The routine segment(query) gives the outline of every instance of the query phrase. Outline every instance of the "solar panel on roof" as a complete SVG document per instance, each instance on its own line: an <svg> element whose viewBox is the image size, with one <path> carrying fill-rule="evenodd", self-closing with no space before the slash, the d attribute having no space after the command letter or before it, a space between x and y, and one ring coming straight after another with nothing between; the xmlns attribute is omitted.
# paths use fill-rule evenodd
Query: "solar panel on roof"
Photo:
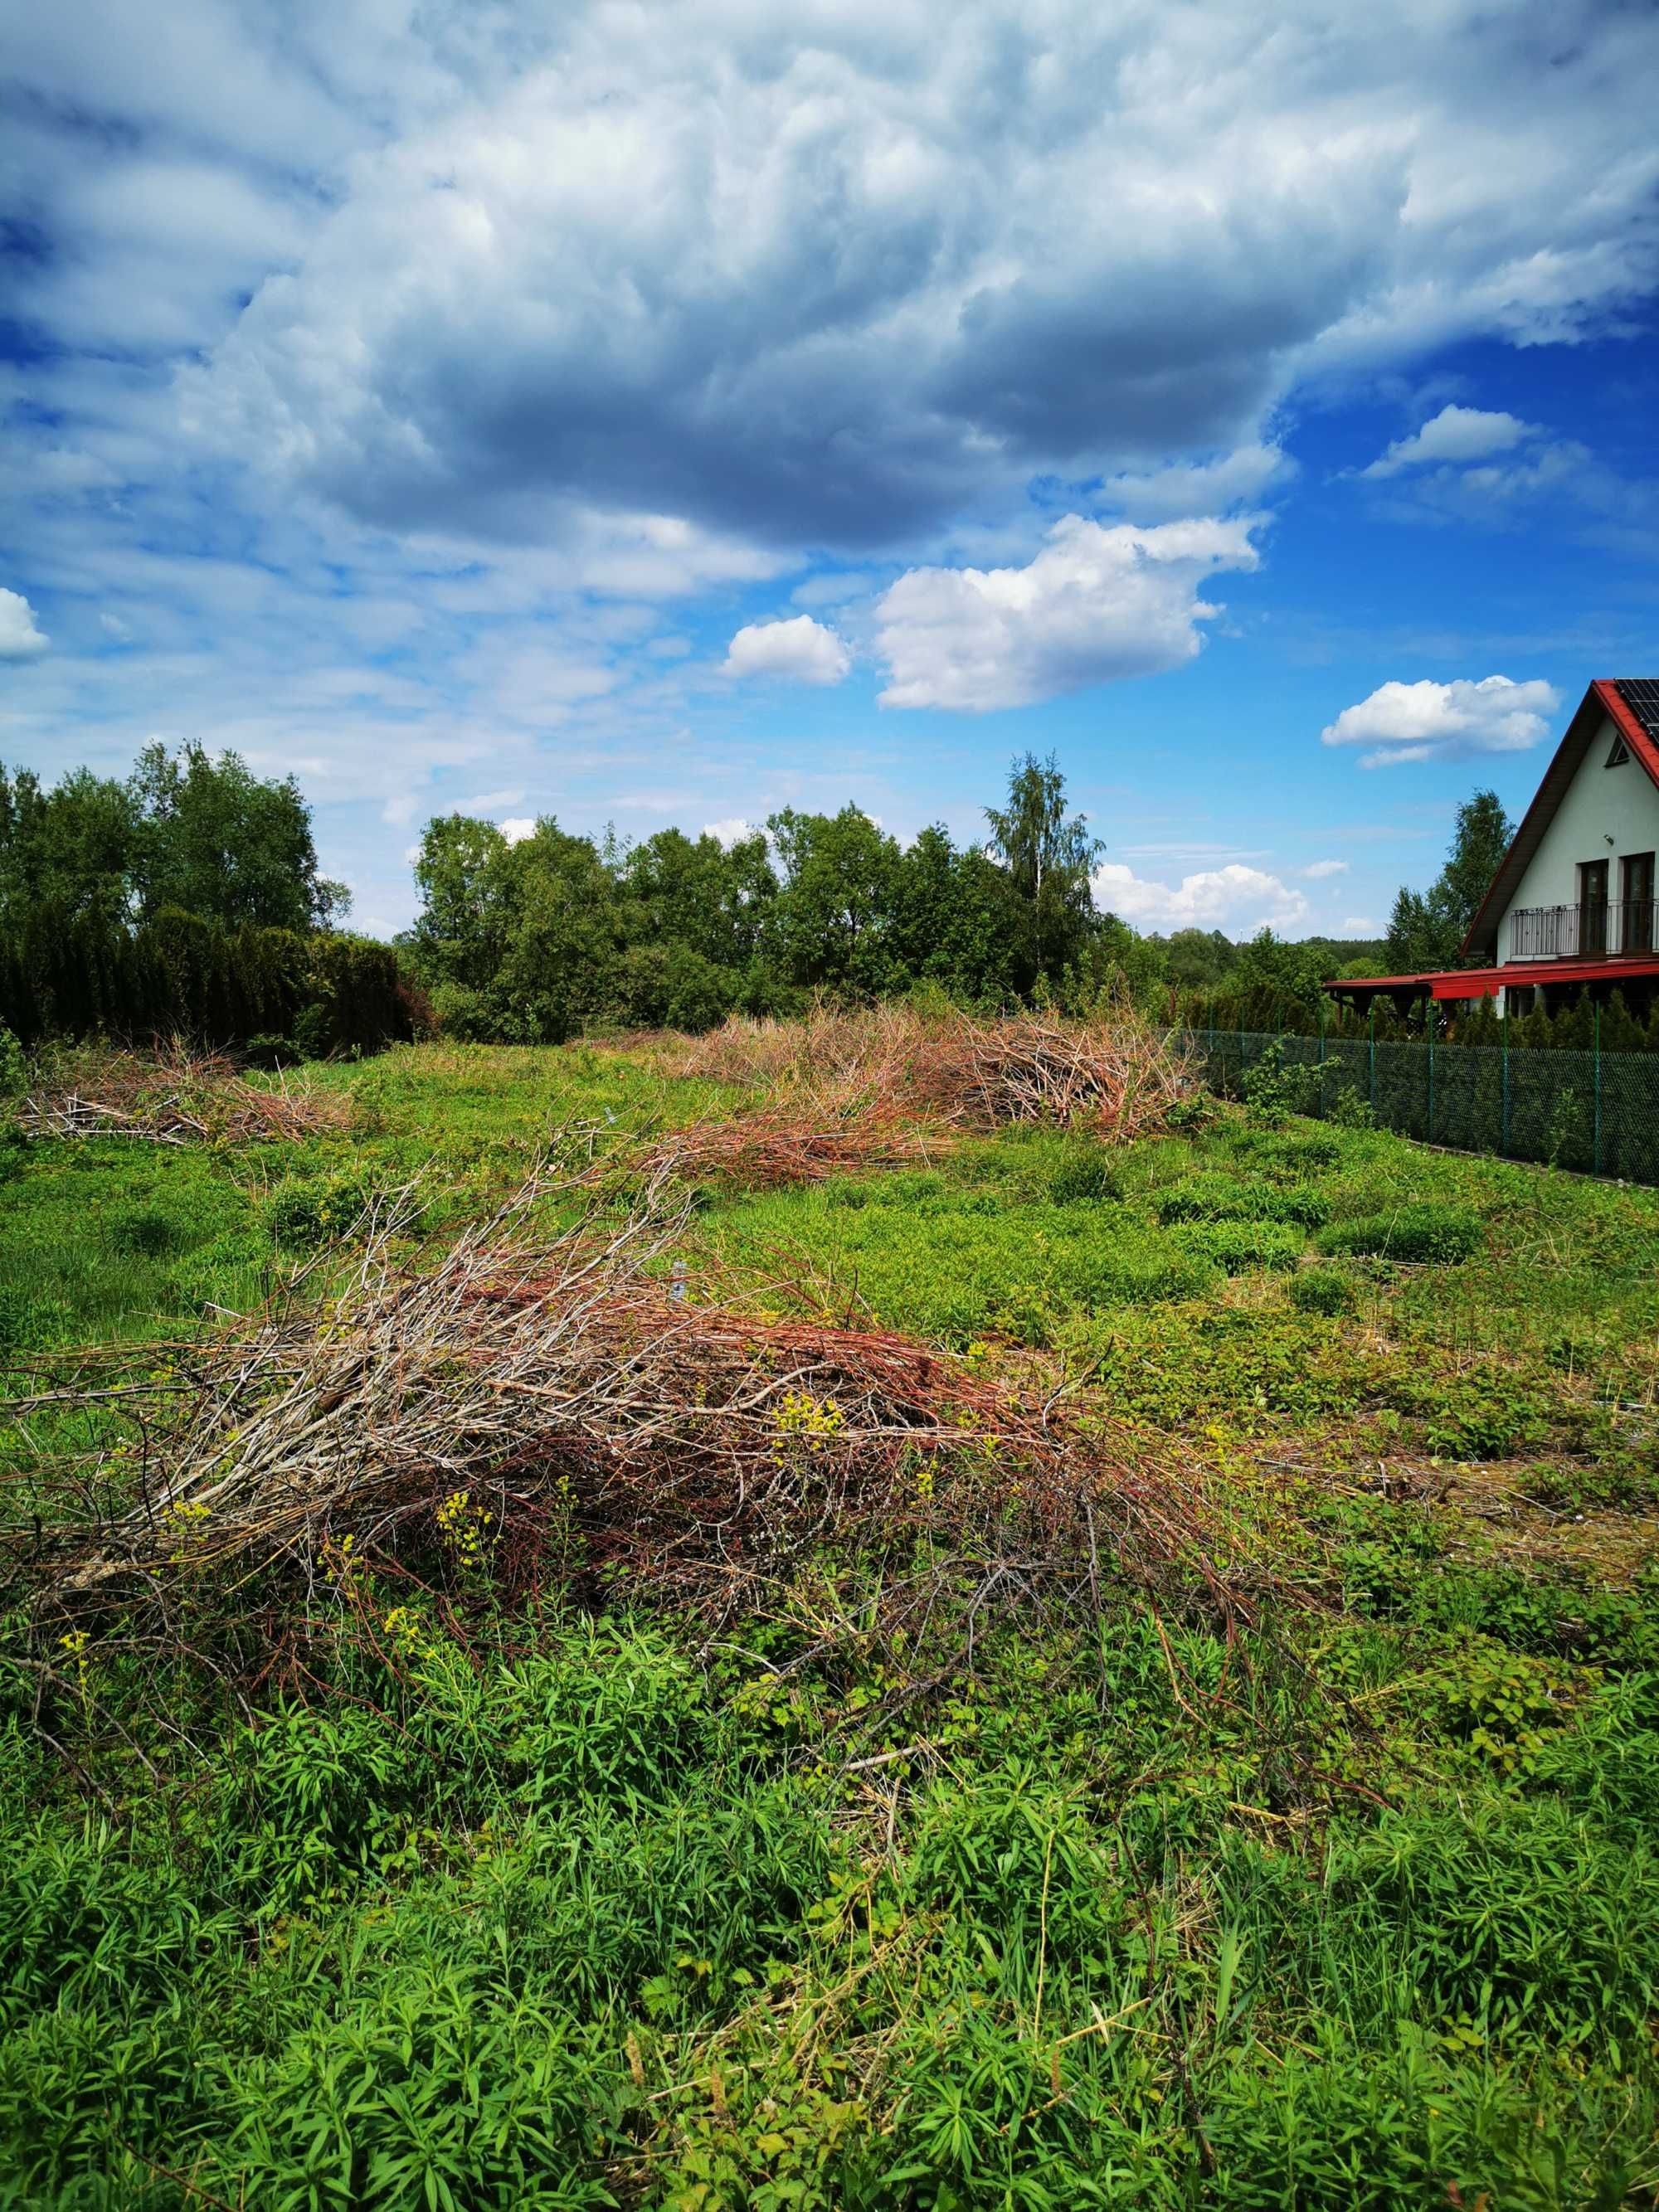
<svg viewBox="0 0 1659 2212"><path fill-rule="evenodd" d="M1614 679L1615 687L1649 735L1659 738L1659 679Z"/></svg>

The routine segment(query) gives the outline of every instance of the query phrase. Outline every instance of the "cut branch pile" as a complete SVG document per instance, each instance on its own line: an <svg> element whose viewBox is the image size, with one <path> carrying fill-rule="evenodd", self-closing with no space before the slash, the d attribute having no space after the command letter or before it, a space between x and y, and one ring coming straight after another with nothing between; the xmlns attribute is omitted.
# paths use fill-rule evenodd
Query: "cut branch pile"
<svg viewBox="0 0 1659 2212"><path fill-rule="evenodd" d="M769 1188L878 1168L888 1169L926 1164L951 1149L950 1133L919 1123L913 1106L900 1098L867 1094L831 1098L769 1100L754 1111L695 1122L662 1137L647 1151L647 1173L669 1172L690 1182L714 1175L746 1188Z"/></svg>
<svg viewBox="0 0 1659 2212"><path fill-rule="evenodd" d="M520 1588L551 1575L623 1571L642 1595L719 1609L832 1543L880 1543L921 1532L1012 1594L1045 1583L1096 1587L1101 1547L1148 1576L1181 1560L1207 1574L1194 1498L1092 1437L1067 1433L1048 1407L1013 1404L994 1385L923 1346L894 1334L755 1317L693 1301L659 1268L684 1219L665 1208L665 1182L608 1241L585 1227L551 1240L532 1233L533 1187L422 1273L393 1261L391 1224L371 1243L352 1288L319 1314L276 1317L210 1340L191 1354L140 1416L146 1457L101 1467L81 1495L106 1493L118 1472L141 1494L96 1533L83 1520L46 1534L28 1575L52 1613L168 1595L211 1567L326 1563L348 1534L356 1560L443 1563L444 1511L469 1515L477 1551Z"/></svg>
<svg viewBox="0 0 1659 2212"><path fill-rule="evenodd" d="M1109 1142L1125 1142L1163 1127L1171 1108L1198 1087L1194 1070L1149 1025L1127 1008L1081 1022L1030 1013L982 1022L961 1014L939 1017L892 1005L848 1013L822 1011L795 1023L734 1018L691 1045L677 1064L683 1073L760 1086L757 1106L695 1123L661 1138L645 1155L647 1172L671 1170L690 1180L710 1174L753 1188L814 1181L863 1169L925 1164L947 1152L960 1133L1020 1122L1062 1126Z"/></svg>
<svg viewBox="0 0 1659 2212"><path fill-rule="evenodd" d="M776 1101L795 1093L821 1102L881 1101L883 1110L935 1118L947 1126L987 1130L1012 1121L1046 1121L1085 1130L1110 1141L1124 1141L1161 1127L1170 1108L1198 1087L1193 1067L1149 1024L1126 1006L1076 1021L1035 1012L981 1021L963 1014L937 1016L894 1004L856 1012L819 1012L799 1023L734 1018L693 1044L680 1060L682 1073L763 1085Z"/></svg>
<svg viewBox="0 0 1659 2212"><path fill-rule="evenodd" d="M1073 1024L1035 1014L983 1024L965 1020L950 1024L912 1060L908 1071L915 1096L977 1129L1018 1122L1048 1122L1085 1130L1117 1143L1161 1128L1170 1108L1196 1087L1192 1072L1148 1024L1124 1010L1103 1018Z"/></svg>
<svg viewBox="0 0 1659 2212"><path fill-rule="evenodd" d="M319 1090L302 1079L276 1075L269 1085L249 1081L234 1062L222 1055L196 1055L177 1046L161 1054L86 1050L63 1055L48 1067L21 1103L18 1118L26 1135L40 1138L106 1137L172 1146L214 1141L239 1144L293 1139L340 1130L350 1123L350 1103L344 1096Z"/></svg>

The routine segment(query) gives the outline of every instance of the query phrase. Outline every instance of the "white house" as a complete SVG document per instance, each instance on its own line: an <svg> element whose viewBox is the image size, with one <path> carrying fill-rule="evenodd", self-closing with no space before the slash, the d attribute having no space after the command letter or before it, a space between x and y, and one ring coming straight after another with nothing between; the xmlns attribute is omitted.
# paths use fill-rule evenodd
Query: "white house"
<svg viewBox="0 0 1659 2212"><path fill-rule="evenodd" d="M1384 993L1401 1005L1418 996L1456 1000L1492 994L1513 1013L1575 996L1586 987L1600 997L1619 988L1631 1004L1646 1005L1659 985L1659 930L1656 929L1656 854L1659 852L1659 679L1598 679L1591 684L1554 754L1461 949L1468 966L1439 973L1338 981L1330 988L1362 1002Z"/></svg>

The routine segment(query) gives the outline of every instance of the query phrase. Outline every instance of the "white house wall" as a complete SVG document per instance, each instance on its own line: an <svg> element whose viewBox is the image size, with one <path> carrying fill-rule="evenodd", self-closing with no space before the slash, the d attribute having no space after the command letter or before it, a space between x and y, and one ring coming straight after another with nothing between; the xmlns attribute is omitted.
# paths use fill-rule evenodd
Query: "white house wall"
<svg viewBox="0 0 1659 2212"><path fill-rule="evenodd" d="M1614 902L1620 896L1620 859L1636 853L1659 852L1659 789L1634 757L1615 769L1604 766L1617 733L1610 720L1604 721L1528 864L1500 927L1497 957L1500 964L1510 958L1510 917L1516 909L1576 905L1578 896L1577 865L1600 859L1608 860L1608 895Z"/></svg>

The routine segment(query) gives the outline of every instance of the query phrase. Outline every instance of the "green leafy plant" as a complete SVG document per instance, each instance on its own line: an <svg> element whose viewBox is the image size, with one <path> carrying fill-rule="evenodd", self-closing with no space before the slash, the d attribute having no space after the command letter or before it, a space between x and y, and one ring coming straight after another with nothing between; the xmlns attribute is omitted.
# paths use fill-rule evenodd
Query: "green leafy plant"
<svg viewBox="0 0 1659 2212"><path fill-rule="evenodd" d="M1287 1061L1283 1040L1273 1039L1243 1075L1240 1087L1253 1121L1263 1127L1276 1128L1291 1116L1310 1111L1316 1099L1319 1080L1318 1068Z"/></svg>
<svg viewBox="0 0 1659 2212"><path fill-rule="evenodd" d="M1291 1302L1299 1311L1335 1316L1353 1312L1357 1301L1354 1285L1345 1275L1332 1270L1309 1267L1293 1275L1287 1288Z"/></svg>
<svg viewBox="0 0 1659 2212"><path fill-rule="evenodd" d="M107 1224L108 1240L112 1249L118 1253L153 1259L164 1257L177 1250L182 1242L178 1226L169 1216L155 1208L124 1209L111 1217Z"/></svg>
<svg viewBox="0 0 1659 2212"><path fill-rule="evenodd" d="M324 1178L299 1179L280 1187L265 1206L265 1219L270 1231L281 1243L300 1249L311 1249L349 1233L362 1218L374 1196L372 1187L360 1176L343 1174Z"/></svg>
<svg viewBox="0 0 1659 2212"><path fill-rule="evenodd" d="M1486 1231L1480 1218L1472 1209L1460 1206L1407 1203L1394 1209L1340 1221L1324 1230L1318 1239L1320 1251L1332 1255L1370 1255L1400 1261L1451 1265L1468 1260L1486 1248Z"/></svg>
<svg viewBox="0 0 1659 2212"><path fill-rule="evenodd" d="M1302 1256L1304 1238L1294 1226L1269 1220L1218 1220L1183 1222L1175 1233L1186 1249L1215 1263L1231 1275L1254 1268L1284 1269L1295 1267Z"/></svg>
<svg viewBox="0 0 1659 2212"><path fill-rule="evenodd" d="M1054 1204L1062 1206L1082 1203L1097 1203L1121 1200L1123 1186L1103 1146L1079 1145L1066 1151L1048 1178L1048 1196Z"/></svg>

